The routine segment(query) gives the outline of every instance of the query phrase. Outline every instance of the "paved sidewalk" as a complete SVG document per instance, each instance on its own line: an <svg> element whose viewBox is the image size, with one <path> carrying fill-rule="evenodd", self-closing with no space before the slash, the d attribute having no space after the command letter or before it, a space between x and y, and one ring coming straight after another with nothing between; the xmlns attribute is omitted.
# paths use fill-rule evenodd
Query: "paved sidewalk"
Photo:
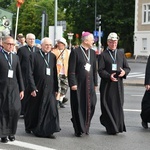
<svg viewBox="0 0 150 150"><path fill-rule="evenodd" d="M127 79L123 79L125 80L123 81L125 86L144 86L144 79L135 79L131 80Z"/></svg>
<svg viewBox="0 0 150 150"><path fill-rule="evenodd" d="M132 80L127 78L127 79L124 80L124 85L133 86L144 86L144 80L146 79L138 79L140 78L136 79L138 78L132 79ZM128 63L147 63L147 61L148 57L146 56L141 56L137 57L137 59L131 58L129 58L127 59Z"/></svg>

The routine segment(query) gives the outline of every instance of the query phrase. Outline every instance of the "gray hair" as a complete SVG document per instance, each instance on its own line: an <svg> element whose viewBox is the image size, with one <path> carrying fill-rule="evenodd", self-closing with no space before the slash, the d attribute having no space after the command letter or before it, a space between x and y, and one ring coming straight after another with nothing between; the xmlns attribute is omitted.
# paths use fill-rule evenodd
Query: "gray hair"
<svg viewBox="0 0 150 150"><path fill-rule="evenodd" d="M41 44L43 44L45 40L49 40L50 42L50 44L52 44L52 40L48 37L44 37L41 41Z"/></svg>
<svg viewBox="0 0 150 150"><path fill-rule="evenodd" d="M13 39L14 40L12 36L7 35L3 37L2 40L4 42L8 39Z"/></svg>
<svg viewBox="0 0 150 150"><path fill-rule="evenodd" d="M32 33L28 33L26 36L26 38L29 38L29 36L33 36L35 39L35 35Z"/></svg>

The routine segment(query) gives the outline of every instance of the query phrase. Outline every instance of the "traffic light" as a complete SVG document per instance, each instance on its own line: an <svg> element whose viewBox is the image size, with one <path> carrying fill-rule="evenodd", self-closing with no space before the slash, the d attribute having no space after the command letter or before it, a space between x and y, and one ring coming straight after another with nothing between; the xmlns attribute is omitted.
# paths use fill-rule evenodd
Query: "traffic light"
<svg viewBox="0 0 150 150"><path fill-rule="evenodd" d="M98 15L96 18L96 27L98 30L99 26L101 26L101 15Z"/></svg>

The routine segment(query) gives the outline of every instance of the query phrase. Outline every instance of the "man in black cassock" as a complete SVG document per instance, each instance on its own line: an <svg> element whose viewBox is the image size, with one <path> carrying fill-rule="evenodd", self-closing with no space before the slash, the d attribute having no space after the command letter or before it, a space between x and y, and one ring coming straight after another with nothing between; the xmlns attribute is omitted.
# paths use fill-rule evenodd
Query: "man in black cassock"
<svg viewBox="0 0 150 150"><path fill-rule="evenodd" d="M146 129L148 128L148 124L150 121L150 56L149 56L146 67L145 76L145 84L144 82L145 88L146 88L145 93L142 100L141 105L141 114L142 122L142 126Z"/></svg>
<svg viewBox="0 0 150 150"><path fill-rule="evenodd" d="M75 132L75 136L79 137L84 133L89 134L89 129L91 120L93 116L95 109L96 101L97 101L95 89L97 85L97 77L96 60L96 56L95 51L91 49L93 45L94 41L93 35L91 33L87 32L83 32L82 35L82 44L77 48L71 51L70 57L69 60L68 79L70 88L70 94L71 106L72 116L71 121L72 121Z"/></svg>
<svg viewBox="0 0 150 150"><path fill-rule="evenodd" d="M27 108L26 112L24 116L25 122L25 128L26 128L30 131L36 136L41 137L45 137L54 138L56 137L52 134L55 132L59 132L60 131L59 120L59 116L58 112L56 99L55 95L58 90L57 72L56 65L56 58L54 54L50 52L52 45L52 41L48 38L43 38L41 42L42 50L40 50L30 55L29 70L29 75L28 82L29 82L27 90L28 91L27 98L28 96L27 104Z"/></svg>
<svg viewBox="0 0 150 150"><path fill-rule="evenodd" d="M27 79L28 75L29 58L29 57L32 52L40 51L38 50L40 49L35 46L35 35L31 33L28 33L26 36L26 40L27 44L26 45L21 47L18 49L17 54L19 57L21 68L23 78L25 89L26 90L28 83ZM21 115L25 115L24 114L26 110L25 106L26 104L26 98L25 96L22 102L21 100ZM25 92L26 94L26 91Z"/></svg>
<svg viewBox="0 0 150 150"><path fill-rule="evenodd" d="M20 64L18 56L12 53L15 44L14 43L14 39L10 36L5 36L2 42L3 48L0 52L0 132L1 142L6 143L8 142L8 138L10 141L14 141L17 127L17 123L20 115L21 106L21 102L19 101L23 98L24 94L24 91L23 93L24 88L22 76L21 71Z"/></svg>
<svg viewBox="0 0 150 150"><path fill-rule="evenodd" d="M98 71L100 78L101 76L100 91L101 109L102 115L101 113L100 120L101 124L105 127L108 134L114 135L120 132L126 131L124 120L123 106L124 102L124 95L123 78L125 79L128 74L130 71L130 69L126 59L123 52L117 49L117 46L119 38L117 34L113 32L111 33L110 33L107 39L108 48L100 54L98 61Z"/></svg>

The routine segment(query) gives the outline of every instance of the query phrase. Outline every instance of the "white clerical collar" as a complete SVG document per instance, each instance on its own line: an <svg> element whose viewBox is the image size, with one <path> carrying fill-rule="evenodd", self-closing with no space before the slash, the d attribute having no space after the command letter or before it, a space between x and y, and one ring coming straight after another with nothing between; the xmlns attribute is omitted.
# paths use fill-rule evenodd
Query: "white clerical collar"
<svg viewBox="0 0 150 150"><path fill-rule="evenodd" d="M4 49L3 48L4 52L5 52L9 54L12 52L9 52Z"/></svg>

